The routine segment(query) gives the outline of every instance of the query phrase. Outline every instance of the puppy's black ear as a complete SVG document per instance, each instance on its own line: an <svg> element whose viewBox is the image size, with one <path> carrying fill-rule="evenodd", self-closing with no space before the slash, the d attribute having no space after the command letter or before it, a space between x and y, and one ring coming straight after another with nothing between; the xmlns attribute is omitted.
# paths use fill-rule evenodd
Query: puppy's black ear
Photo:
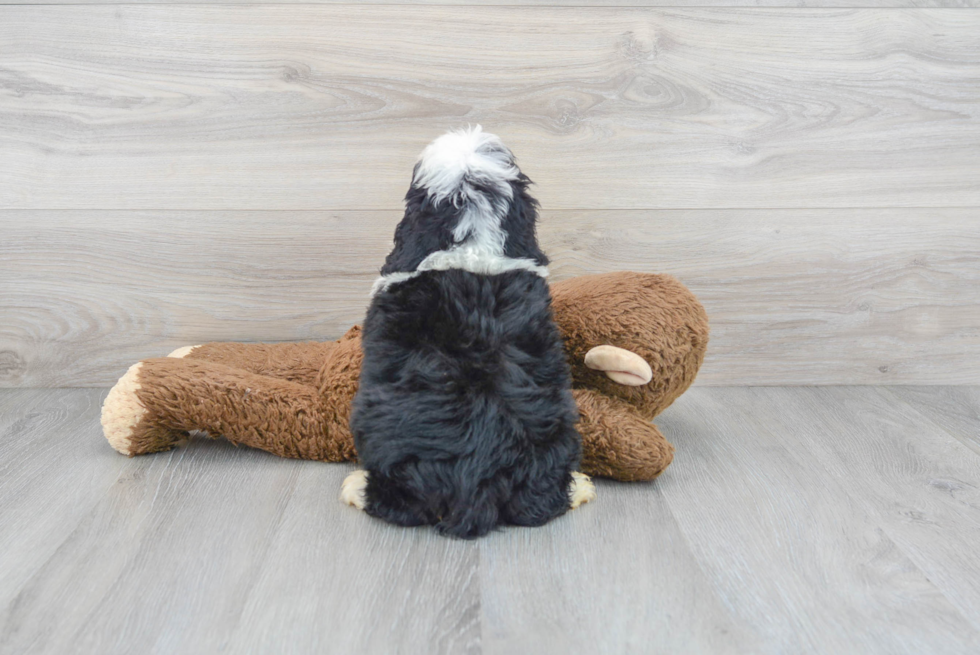
<svg viewBox="0 0 980 655"><path fill-rule="evenodd" d="M450 203L443 202L435 205L425 189L412 184L405 197L406 208L403 218L396 228L394 238L394 247L387 257L381 272L382 276L398 272L413 272L426 257L434 252L450 248L453 244L452 229L458 219L458 210ZM415 172L419 169L416 163Z"/></svg>
<svg viewBox="0 0 980 655"><path fill-rule="evenodd" d="M504 252L505 256L512 258L524 258L533 260L537 265L544 266L549 263L548 258L539 247L536 236L536 226L538 214L538 201L529 194L528 188L532 182L528 177L521 173L518 179L511 182L513 194L508 211L501 221L501 226L507 235Z"/></svg>

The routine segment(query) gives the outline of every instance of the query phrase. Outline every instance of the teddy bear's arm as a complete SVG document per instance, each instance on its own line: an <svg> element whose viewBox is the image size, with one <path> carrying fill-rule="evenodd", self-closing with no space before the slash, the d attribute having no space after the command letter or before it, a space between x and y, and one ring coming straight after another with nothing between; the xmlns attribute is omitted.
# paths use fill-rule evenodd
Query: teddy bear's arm
<svg viewBox="0 0 980 655"><path fill-rule="evenodd" d="M320 368L335 346L336 342L314 342L266 344L262 343L213 342L181 348L171 353L168 357L210 362L261 375L309 385L314 385Z"/></svg>
<svg viewBox="0 0 980 655"><path fill-rule="evenodd" d="M353 341L359 343L361 326L354 325L338 341L322 342L293 342L269 344L265 343L215 342L179 348L169 354L170 358L183 358L207 361L262 375L309 385L318 385L321 370L325 363L338 354L338 347Z"/></svg>
<svg viewBox="0 0 980 655"><path fill-rule="evenodd" d="M334 408L324 402L316 387L261 375L209 361L186 358L156 358L136 363L111 390L103 406L102 423L106 437L115 449L130 456L170 449L186 438L189 432L199 430L281 456L326 461L347 461L355 458L353 440L347 427L347 416L337 416Z"/></svg>

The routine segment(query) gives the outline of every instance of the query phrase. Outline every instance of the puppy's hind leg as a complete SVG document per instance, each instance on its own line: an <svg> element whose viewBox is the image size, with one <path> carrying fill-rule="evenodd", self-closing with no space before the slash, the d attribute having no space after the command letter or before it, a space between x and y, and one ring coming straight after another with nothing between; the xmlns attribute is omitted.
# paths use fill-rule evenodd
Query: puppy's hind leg
<svg viewBox="0 0 980 655"><path fill-rule="evenodd" d="M361 469L350 473L342 484L340 495L341 501L371 515L397 525L416 526L432 522L424 515L424 511L414 505L406 494L405 490L392 484L390 480L380 474Z"/></svg>
<svg viewBox="0 0 980 655"><path fill-rule="evenodd" d="M503 517L506 523L522 526L539 526L563 514L572 507L571 494L576 485L576 473L555 472L542 475L540 472L526 479L515 491L502 510Z"/></svg>

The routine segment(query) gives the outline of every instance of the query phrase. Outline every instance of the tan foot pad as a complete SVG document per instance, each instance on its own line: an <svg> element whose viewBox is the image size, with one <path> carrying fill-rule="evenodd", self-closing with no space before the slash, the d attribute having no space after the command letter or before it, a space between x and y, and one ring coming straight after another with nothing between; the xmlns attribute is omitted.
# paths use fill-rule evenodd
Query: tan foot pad
<svg viewBox="0 0 980 655"><path fill-rule="evenodd" d="M138 362L130 367L127 372L112 388L104 401L101 413L101 422L105 436L112 447L120 453L129 456L133 455L131 444L133 433L147 411L135 393L142 387L139 383L139 373L142 363Z"/></svg>
<svg viewBox="0 0 980 655"><path fill-rule="evenodd" d="M648 363L640 356L630 351L610 345L602 345L593 348L585 355L585 365L591 369L603 371L609 378L618 383L629 386L641 386L650 382L652 378L652 370Z"/></svg>
<svg viewBox="0 0 980 655"><path fill-rule="evenodd" d="M167 357L172 358L183 358L187 356L191 351L200 345L194 345L192 346L185 346L177 349L170 353Z"/></svg>
<svg viewBox="0 0 980 655"><path fill-rule="evenodd" d="M569 490L570 504L570 509L575 509L581 505L596 499L597 495L595 488L589 476L579 472L572 472L573 480Z"/></svg>
<svg viewBox="0 0 980 655"><path fill-rule="evenodd" d="M347 476L342 485L340 496L341 501L358 509L363 510L365 506L365 492L368 474L366 470L357 470Z"/></svg>

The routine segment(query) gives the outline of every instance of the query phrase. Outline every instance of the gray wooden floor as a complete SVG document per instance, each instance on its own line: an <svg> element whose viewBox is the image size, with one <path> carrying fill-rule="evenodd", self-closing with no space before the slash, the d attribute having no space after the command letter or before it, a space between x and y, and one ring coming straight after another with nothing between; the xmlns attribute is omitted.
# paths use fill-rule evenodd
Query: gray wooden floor
<svg viewBox="0 0 980 655"><path fill-rule="evenodd" d="M980 640L980 387L697 388L687 392L658 422L678 447L675 463L655 484L599 483L599 500L541 529L507 529L474 543L439 538L426 529L394 529L337 502L339 482L352 467L283 460L218 441L196 440L180 451L136 459L118 457L102 440L97 419L104 389L20 389L0 391L0 653L319 653L328 652L645 653L977 653Z"/></svg>

